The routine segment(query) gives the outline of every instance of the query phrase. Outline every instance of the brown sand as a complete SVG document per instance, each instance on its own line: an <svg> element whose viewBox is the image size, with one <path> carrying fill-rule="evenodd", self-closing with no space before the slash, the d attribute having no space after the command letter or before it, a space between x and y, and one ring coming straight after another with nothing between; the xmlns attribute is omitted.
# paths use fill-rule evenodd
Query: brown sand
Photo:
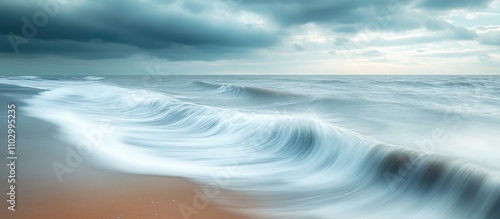
<svg viewBox="0 0 500 219"><path fill-rule="evenodd" d="M181 204L193 207L193 199L196 195L192 190L197 187L188 181L178 178L146 176L135 176L115 173L111 173L105 181L94 180L74 181L60 185L49 185L41 190L26 192L20 191L19 200L16 212L6 214L4 218L121 218L157 218L180 219L184 218L203 219L249 218L224 211L211 203L205 208L199 209L189 217L183 217L179 208Z"/></svg>

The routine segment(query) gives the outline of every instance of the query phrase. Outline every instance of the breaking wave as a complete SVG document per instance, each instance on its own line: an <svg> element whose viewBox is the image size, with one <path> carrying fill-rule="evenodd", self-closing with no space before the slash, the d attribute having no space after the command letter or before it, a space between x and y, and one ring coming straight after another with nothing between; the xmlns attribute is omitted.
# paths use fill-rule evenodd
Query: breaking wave
<svg viewBox="0 0 500 219"><path fill-rule="evenodd" d="M102 122L114 127L109 133L104 133L100 141L93 145L90 155L104 166L132 173L183 177L205 184L216 184L222 188L241 193L260 200L263 204L247 210L251 213L266 217L297 218L500 218L500 181L497 173L462 160L386 144L375 139L341 127L318 116L305 113L282 114L277 112L239 109L210 106L178 99L170 94L139 89L125 88L96 81L63 87L59 82L52 88L27 101L29 114L58 125L69 143L88 141L89 133ZM265 96L288 96L293 95L266 89L228 84L220 84L198 81L196 85L211 88L222 95ZM215 195L213 198L227 205L239 206ZM31 81L23 86L34 86ZM47 88L46 82L39 86ZM22 81L14 84L22 86ZM52 113L56 105L57 113Z"/></svg>
<svg viewBox="0 0 500 219"><path fill-rule="evenodd" d="M287 92L274 90L263 88L248 86L226 83L220 84L201 81L198 81L194 83L205 88L215 89L216 93L229 95L240 96L252 97L259 98L269 98L290 97L299 97L300 95Z"/></svg>

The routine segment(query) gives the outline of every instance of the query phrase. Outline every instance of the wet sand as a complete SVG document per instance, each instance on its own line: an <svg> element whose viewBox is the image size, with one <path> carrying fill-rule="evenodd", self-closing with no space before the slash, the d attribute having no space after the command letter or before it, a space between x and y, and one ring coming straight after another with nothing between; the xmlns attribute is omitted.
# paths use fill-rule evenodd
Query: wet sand
<svg viewBox="0 0 500 219"><path fill-rule="evenodd" d="M188 218L211 219L236 218L248 218L220 209L217 205L210 204L206 207L201 209L196 209L192 201L196 194L192 190L198 187L185 180L176 178L145 176L137 176L114 173L109 173L107 180L102 181L97 177L91 180L83 180L74 181L70 180L64 185L51 185L28 192L29 188L20 189L19 202L15 213L7 213L5 218L128 218ZM181 204L192 207L197 210L186 216L182 214L180 208Z"/></svg>

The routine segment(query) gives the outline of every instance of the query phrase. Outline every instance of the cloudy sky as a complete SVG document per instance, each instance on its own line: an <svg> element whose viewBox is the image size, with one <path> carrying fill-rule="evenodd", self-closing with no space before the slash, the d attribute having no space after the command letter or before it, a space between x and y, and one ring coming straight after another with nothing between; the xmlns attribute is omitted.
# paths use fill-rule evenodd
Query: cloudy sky
<svg viewBox="0 0 500 219"><path fill-rule="evenodd" d="M252 0L21 0L2 0L0 4L0 74L83 74L87 75L110 74L353 74L500 74L500 0Z"/></svg>

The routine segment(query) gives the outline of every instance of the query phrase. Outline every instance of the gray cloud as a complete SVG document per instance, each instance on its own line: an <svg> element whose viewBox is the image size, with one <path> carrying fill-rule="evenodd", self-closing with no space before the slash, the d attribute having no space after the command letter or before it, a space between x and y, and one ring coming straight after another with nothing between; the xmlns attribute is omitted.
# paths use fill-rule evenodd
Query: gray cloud
<svg viewBox="0 0 500 219"><path fill-rule="evenodd" d="M422 0L424 1L420 1L419 5L424 8L448 10L450 9L469 8L477 8L484 7L488 5L493 1L491 0L477 0L473 1L469 0Z"/></svg>
<svg viewBox="0 0 500 219"><path fill-rule="evenodd" d="M461 57L476 56L482 59L488 59L489 57L488 53L494 52L498 52L498 50L475 50L471 51L461 51L441 52L434 52L423 54L414 55L411 57L437 57L444 58L442 57L448 58Z"/></svg>
<svg viewBox="0 0 500 219"><path fill-rule="evenodd" d="M366 8L373 4L383 2L379 0L370 1L370 3L364 2L364 5L360 4L361 1L354 0L350 1L343 0L337 1L314 0L310 1L306 4L302 1L293 0L289 1L276 0L272 1L259 0L255 1L244 1L243 5L250 10L262 13L270 17L274 20L282 25L298 25L313 22L330 22L352 24L364 19L367 15L364 13Z"/></svg>
<svg viewBox="0 0 500 219"><path fill-rule="evenodd" d="M381 51L375 50L370 50L368 51L364 51L359 53L359 55L369 57L374 57L383 56L383 53L379 52Z"/></svg>
<svg viewBox="0 0 500 219"><path fill-rule="evenodd" d="M70 51L82 51L81 58L87 58L88 50L105 53L101 56L120 57L133 54L140 50L160 56L175 59L178 53L193 53L182 57L197 59L201 57L197 52L209 51L213 59L236 52L243 53L254 48L260 48L270 46L277 42L279 35L272 31L250 28L232 21L217 22L194 13L172 9L168 7L162 8L151 3L134 1L90 1L76 8L65 9L62 5L55 17L50 17L47 25L38 27L30 15L42 11L39 5L34 2L4 3L0 9L0 19L2 23L0 34L7 35L11 33L20 36L26 36L23 32L23 26L31 33L36 29L38 33L34 36L35 40L31 40L26 45L20 44L23 53L46 53L66 54ZM13 51L9 41L1 40L0 45L1 52L9 52ZM190 11L195 12L203 9L189 4ZM85 48L80 43L86 43L90 48ZM58 41L57 45L52 45Z"/></svg>
<svg viewBox="0 0 500 219"><path fill-rule="evenodd" d="M500 45L498 33L478 34L474 31L451 23L435 15L447 10L458 9L483 8L491 4L491 0L468 1L464 0L370 0L339 0L335 1L323 0L241 0L207 1L198 0L186 1L170 0L130 1L108 0L110 1L87 0L60 6L59 10L45 9L35 0L18 1L9 0L0 2L0 53L12 54L15 49L10 42L13 40L18 43L19 56L42 56L46 55L85 59L125 58L137 54L143 54L175 61L186 60L213 60L251 57L254 52L260 49L271 50L291 35L291 28L307 24L313 24L331 32L334 46L344 46L352 41L350 37L368 31L400 33L420 29L424 29L436 33L431 36L415 36L392 40L376 37L370 45L387 46L428 43L450 40L476 40L484 45ZM230 14L252 13L265 21L268 26L262 27L237 21ZM307 44L302 42L296 42L292 45L296 50L303 51ZM27 37L22 28L30 32L37 31L30 40L13 36ZM47 19L46 25L36 25L42 23L40 12L46 13ZM370 24L377 24L376 28L368 28ZM50 3L57 0L43 0Z"/></svg>
<svg viewBox="0 0 500 219"><path fill-rule="evenodd" d="M478 40L481 44L488 45L500 46L500 31L495 31L486 33L480 35Z"/></svg>

